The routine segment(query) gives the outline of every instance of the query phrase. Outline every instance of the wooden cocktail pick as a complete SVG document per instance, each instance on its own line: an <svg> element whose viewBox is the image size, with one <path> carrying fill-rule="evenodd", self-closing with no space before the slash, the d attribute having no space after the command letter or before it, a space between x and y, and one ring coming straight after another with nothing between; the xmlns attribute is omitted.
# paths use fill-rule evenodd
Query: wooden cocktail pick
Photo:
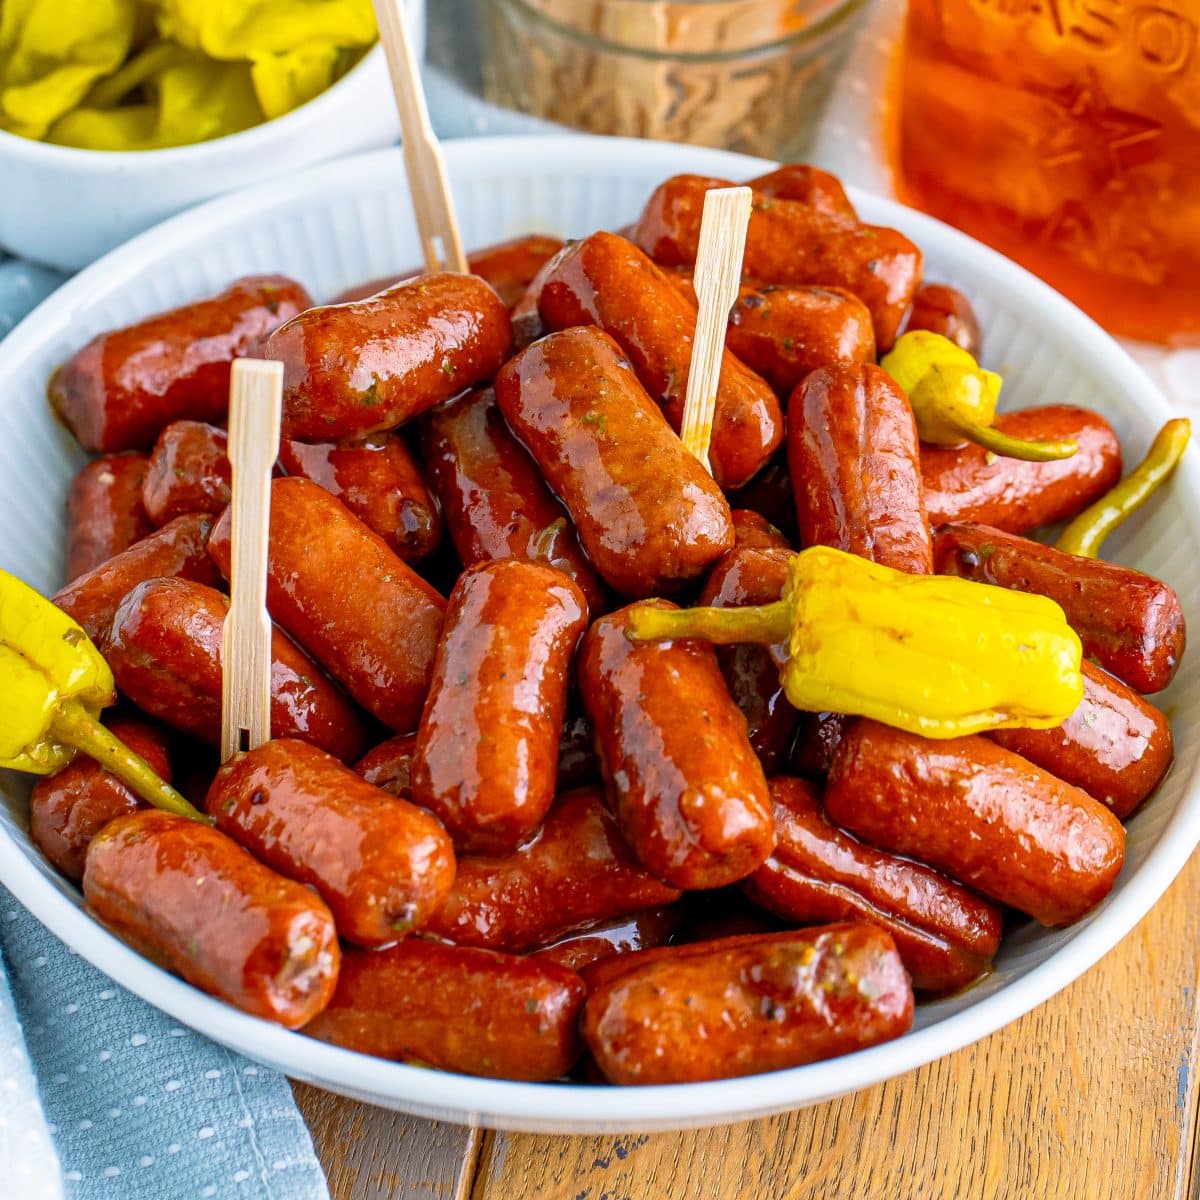
<svg viewBox="0 0 1200 1200"><path fill-rule="evenodd" d="M705 196L694 281L699 306L680 436L686 448L712 473L708 455L730 310L737 298L753 194L749 187L733 187L709 190Z"/></svg>
<svg viewBox="0 0 1200 1200"><path fill-rule="evenodd" d="M389 69L401 125L403 142L402 147L413 206L422 245L426 269L430 273L445 270L466 274L469 269L460 236L452 196L450 192L440 146L432 128L417 61L409 39L403 12L403 0L374 0L377 22Z"/></svg>
<svg viewBox="0 0 1200 1200"><path fill-rule="evenodd" d="M231 535L231 603L223 628L222 727L221 752L223 761L239 750L253 749L270 739L271 622L266 604L271 478L279 447L283 375L283 363L242 357L232 363L228 441L228 455L232 468Z"/></svg>

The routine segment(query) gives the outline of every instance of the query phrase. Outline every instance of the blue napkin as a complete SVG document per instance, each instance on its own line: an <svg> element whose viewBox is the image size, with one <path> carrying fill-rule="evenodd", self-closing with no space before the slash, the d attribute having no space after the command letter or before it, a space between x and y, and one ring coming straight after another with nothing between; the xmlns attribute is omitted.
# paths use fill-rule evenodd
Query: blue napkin
<svg viewBox="0 0 1200 1200"><path fill-rule="evenodd" d="M173 1200L177 1197L328 1200L327 1187L306 1126L284 1077L209 1041L119 987L55 938L0 886L0 1142L1 1192L14 1200L50 1200L59 1195L82 1200ZM37 1111L29 1063L33 1064L44 1120ZM57 1146L62 1192L58 1189L51 1136Z"/></svg>

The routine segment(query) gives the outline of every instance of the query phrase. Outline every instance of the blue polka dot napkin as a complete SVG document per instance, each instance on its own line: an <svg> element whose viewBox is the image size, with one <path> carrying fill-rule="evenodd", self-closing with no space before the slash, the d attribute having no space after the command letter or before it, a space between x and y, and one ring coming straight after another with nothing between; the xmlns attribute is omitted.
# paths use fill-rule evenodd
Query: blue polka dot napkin
<svg viewBox="0 0 1200 1200"><path fill-rule="evenodd" d="M305 1124L285 1078L193 1032L121 988L67 948L0 887L0 1179L5 1200L116 1200L175 1200L181 1198L267 1200L328 1200L328 1190Z"/></svg>

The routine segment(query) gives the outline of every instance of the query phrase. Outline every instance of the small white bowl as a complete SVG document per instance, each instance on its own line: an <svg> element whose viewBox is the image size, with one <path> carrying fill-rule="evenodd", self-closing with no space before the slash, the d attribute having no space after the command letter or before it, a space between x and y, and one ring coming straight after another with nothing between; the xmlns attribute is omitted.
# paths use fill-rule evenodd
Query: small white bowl
<svg viewBox="0 0 1200 1200"><path fill-rule="evenodd" d="M118 152L84 150L43 143L0 131L0 245L11 254L73 272L159 221L197 203L255 183L281 178L300 168L359 151L380 148L398 140L399 126L382 48L377 44L352 70L321 94L288 114L235 134L188 146L150 151ZM408 0L410 28L416 47L424 47L425 0Z"/></svg>

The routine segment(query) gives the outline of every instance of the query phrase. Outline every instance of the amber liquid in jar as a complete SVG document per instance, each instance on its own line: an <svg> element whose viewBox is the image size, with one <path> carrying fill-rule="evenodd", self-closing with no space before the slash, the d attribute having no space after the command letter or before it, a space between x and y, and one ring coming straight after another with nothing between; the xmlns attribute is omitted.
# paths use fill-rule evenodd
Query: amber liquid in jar
<svg viewBox="0 0 1200 1200"><path fill-rule="evenodd" d="M1063 292L1114 333L1172 344L1200 345L1200 0L909 0L906 39L896 81L895 175L902 199L956 225L1019 261Z"/></svg>

